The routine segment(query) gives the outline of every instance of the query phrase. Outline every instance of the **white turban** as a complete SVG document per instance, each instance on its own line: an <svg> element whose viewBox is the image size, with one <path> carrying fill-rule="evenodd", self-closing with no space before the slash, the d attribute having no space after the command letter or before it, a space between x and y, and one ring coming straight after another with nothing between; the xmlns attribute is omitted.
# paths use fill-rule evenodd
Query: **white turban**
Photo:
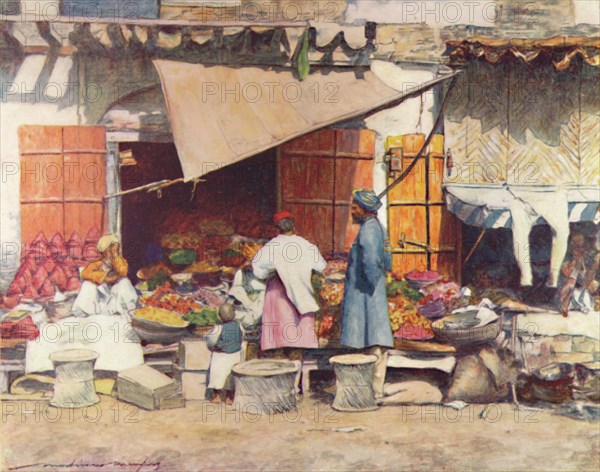
<svg viewBox="0 0 600 472"><path fill-rule="evenodd" d="M102 253L106 251L113 243L118 243L119 241L116 235L113 234L109 234L104 236L100 238L97 244L97 248L98 252Z"/></svg>

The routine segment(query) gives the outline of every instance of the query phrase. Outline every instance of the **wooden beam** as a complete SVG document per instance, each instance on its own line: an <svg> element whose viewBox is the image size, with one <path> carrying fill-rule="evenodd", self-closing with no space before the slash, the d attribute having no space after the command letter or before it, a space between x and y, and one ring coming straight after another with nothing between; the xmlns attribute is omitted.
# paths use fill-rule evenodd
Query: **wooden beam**
<svg viewBox="0 0 600 472"><path fill-rule="evenodd" d="M268 27L272 28L281 27L297 27L308 26L308 21L282 21L278 22L258 21L213 21L191 20L165 19L105 18L62 16L58 16L46 20L51 23L89 23L112 24L124 24L136 26L178 26L215 27ZM28 22L28 16L33 16L24 12L22 15L2 15L2 21L11 22Z"/></svg>

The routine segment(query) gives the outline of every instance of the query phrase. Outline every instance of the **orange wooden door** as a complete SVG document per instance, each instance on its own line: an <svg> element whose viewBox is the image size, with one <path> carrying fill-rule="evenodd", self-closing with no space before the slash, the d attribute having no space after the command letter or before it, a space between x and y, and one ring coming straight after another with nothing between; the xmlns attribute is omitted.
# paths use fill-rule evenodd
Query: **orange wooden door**
<svg viewBox="0 0 600 472"><path fill-rule="evenodd" d="M104 127L60 126L37 126L27 125L19 128L19 136L21 163L21 238L23 243L29 244L41 230L48 238L57 232L68 238L75 231L83 238L94 228L102 233L106 224L106 213L104 209L103 198L106 192L106 168L105 160L106 152L105 131Z"/></svg>
<svg viewBox="0 0 600 472"><path fill-rule="evenodd" d="M405 273L422 265L459 281L461 276L460 225L456 218L446 209L442 189L442 181L444 169L444 161L440 152L433 152L428 155L421 157L407 177L388 193L388 224L390 239L393 251L393 270L401 273ZM410 152L402 158L402 169L406 168L413 160L415 153ZM390 184L400 175L401 171L389 171L387 180ZM403 237L407 242L402 248L400 241ZM410 244L412 242L420 243L420 245Z"/></svg>
<svg viewBox="0 0 600 472"><path fill-rule="evenodd" d="M292 212L295 216L298 233L317 245L323 254L347 253L358 229L351 224L350 203L352 190L357 187L372 187L372 172L375 136L374 132L367 130L325 129L301 137L282 145L279 150L278 165L278 190L280 198L280 208Z"/></svg>

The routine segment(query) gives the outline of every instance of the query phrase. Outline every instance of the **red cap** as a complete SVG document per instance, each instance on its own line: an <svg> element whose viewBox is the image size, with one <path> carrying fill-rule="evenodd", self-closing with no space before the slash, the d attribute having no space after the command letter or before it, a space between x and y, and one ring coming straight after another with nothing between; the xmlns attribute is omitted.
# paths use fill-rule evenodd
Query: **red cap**
<svg viewBox="0 0 600 472"><path fill-rule="evenodd" d="M274 223L276 224L285 219L293 218L293 216L290 212L286 211L283 211L276 213L273 218Z"/></svg>

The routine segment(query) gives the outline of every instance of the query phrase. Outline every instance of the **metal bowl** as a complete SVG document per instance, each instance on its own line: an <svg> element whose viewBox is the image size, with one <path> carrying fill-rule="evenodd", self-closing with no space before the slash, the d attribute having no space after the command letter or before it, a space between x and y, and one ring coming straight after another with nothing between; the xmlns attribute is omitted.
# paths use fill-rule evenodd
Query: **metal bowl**
<svg viewBox="0 0 600 472"><path fill-rule="evenodd" d="M189 322L182 326L178 326L176 327L162 324L157 322L139 318L137 318L133 313L131 317L132 323L132 328L141 339L149 342L156 343L171 344L179 341L188 331Z"/></svg>

